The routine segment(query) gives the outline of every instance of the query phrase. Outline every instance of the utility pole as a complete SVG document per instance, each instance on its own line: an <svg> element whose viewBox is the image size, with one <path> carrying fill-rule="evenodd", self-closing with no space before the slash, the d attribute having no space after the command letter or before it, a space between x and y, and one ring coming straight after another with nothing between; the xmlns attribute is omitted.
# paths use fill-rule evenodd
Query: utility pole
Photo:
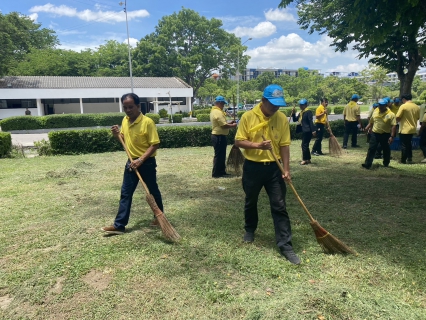
<svg viewBox="0 0 426 320"><path fill-rule="evenodd" d="M240 76L239 69L239 46L238 48L237 65L237 105L235 110L234 108L234 112L236 112L238 111L239 103L239 80ZM242 45L244 45L247 41L252 40L252 38L248 38Z"/></svg>
<svg viewBox="0 0 426 320"><path fill-rule="evenodd" d="M123 2L118 3L121 7L124 3L124 10L126 18L127 37L128 47L128 54L129 66L131 85L131 91L133 94L134 90L133 80L132 73L132 67L131 56L131 52L129 36L128 20L127 15L127 1L125 0L123 4Z"/></svg>

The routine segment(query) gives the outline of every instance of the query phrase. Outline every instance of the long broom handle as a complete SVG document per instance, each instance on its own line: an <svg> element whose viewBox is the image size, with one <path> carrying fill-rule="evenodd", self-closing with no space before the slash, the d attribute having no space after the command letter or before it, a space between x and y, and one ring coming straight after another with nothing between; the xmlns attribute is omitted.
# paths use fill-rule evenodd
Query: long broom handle
<svg viewBox="0 0 426 320"><path fill-rule="evenodd" d="M315 220L308 210L307 208L298 194L291 181L287 181L298 201L302 207L309 217L312 223ZM283 166L281 164L272 150L269 150L282 173L283 174L285 174ZM262 134L262 137L264 141L266 140L264 136Z"/></svg>
<svg viewBox="0 0 426 320"><path fill-rule="evenodd" d="M129 151L122 138L121 133L118 136L119 140L123 146L126 152L130 162L134 161L133 160ZM149 190L147 186L143 180L140 174L137 169L134 171L138 177L140 181L141 182L144 189L147 194L150 194Z"/></svg>

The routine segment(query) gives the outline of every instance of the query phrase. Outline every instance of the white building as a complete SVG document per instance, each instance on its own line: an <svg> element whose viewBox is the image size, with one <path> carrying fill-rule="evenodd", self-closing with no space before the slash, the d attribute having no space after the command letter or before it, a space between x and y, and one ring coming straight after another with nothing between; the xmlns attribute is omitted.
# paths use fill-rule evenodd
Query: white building
<svg viewBox="0 0 426 320"><path fill-rule="evenodd" d="M0 79L0 119L15 116L25 115L26 107L30 110L32 115L41 115L71 113L92 113L123 112L120 99L122 95L131 92L131 83L129 77L68 77L46 76L8 76ZM158 77L133 77L134 93L140 97L142 109L156 114L162 107L172 114L182 111L191 112L191 99L193 95L193 88L180 79L175 77L162 78Z"/></svg>

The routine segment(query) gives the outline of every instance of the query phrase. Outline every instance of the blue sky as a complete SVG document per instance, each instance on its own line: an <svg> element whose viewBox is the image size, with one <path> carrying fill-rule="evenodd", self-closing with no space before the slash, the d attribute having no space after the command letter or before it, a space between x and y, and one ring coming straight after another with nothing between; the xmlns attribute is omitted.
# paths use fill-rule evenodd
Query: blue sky
<svg viewBox="0 0 426 320"><path fill-rule="evenodd" d="M246 1L240 0L216 0L212 1L198 0L170 0L156 1L128 0L127 4L131 44L135 45L138 40L153 31L161 17L179 11L182 7L189 8L208 18L217 18L222 20L224 29L237 35L243 42L252 37L253 39L245 44L248 48L246 54L252 57L247 67L296 69L302 67L320 70L325 73L333 71L351 72L361 70L367 66L367 61L356 59L357 52L352 50L344 53L337 53L328 45L332 42L327 36L315 34L310 35L297 25L297 13L294 8L278 9L279 0ZM79 51L85 48L95 48L108 40L127 41L125 14L119 4L120 0L20 0L14 1L1 1L0 8L3 14L16 11L29 16L43 26L55 30L63 48Z"/></svg>

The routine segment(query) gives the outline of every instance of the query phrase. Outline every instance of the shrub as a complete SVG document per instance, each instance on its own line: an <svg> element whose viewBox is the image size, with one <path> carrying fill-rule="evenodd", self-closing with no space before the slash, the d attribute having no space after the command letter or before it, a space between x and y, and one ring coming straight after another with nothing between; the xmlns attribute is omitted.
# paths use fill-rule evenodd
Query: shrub
<svg viewBox="0 0 426 320"><path fill-rule="evenodd" d="M292 112L292 108L283 108L285 109L280 109L280 111L286 115L288 117L290 116Z"/></svg>
<svg viewBox="0 0 426 320"><path fill-rule="evenodd" d="M159 112L160 119L161 118L167 118L168 114L166 109L162 108L164 109L160 109Z"/></svg>
<svg viewBox="0 0 426 320"><path fill-rule="evenodd" d="M197 121L198 122L210 122L210 114L198 114L196 115Z"/></svg>
<svg viewBox="0 0 426 320"><path fill-rule="evenodd" d="M112 152L113 151L122 150L121 144L114 138L109 129L87 129L83 130L75 130L53 131L48 133L48 135L53 154L71 154L94 153Z"/></svg>
<svg viewBox="0 0 426 320"><path fill-rule="evenodd" d="M172 122L171 119L173 119L173 124L174 123L182 123L182 114L174 114L173 116L169 115L169 122Z"/></svg>
<svg viewBox="0 0 426 320"><path fill-rule="evenodd" d="M154 121L155 124L159 124L160 116L157 114L150 113L146 113L145 116L146 116ZM121 125L121 122L120 123Z"/></svg>
<svg viewBox="0 0 426 320"><path fill-rule="evenodd" d="M86 127L109 126L122 123L123 117L126 115L123 113L96 113L92 114L63 114L43 116L22 116L6 118L0 121L0 125L3 131L22 130L49 129L52 128L65 128ZM157 125L159 122L160 116L156 114L148 113L144 116L151 118Z"/></svg>
<svg viewBox="0 0 426 320"><path fill-rule="evenodd" d="M12 143L11 134L6 132L0 132L0 158L3 157L5 157L9 155L12 149Z"/></svg>
<svg viewBox="0 0 426 320"><path fill-rule="evenodd" d="M242 115L247 111L238 111L237 114L238 119L241 119Z"/></svg>
<svg viewBox="0 0 426 320"><path fill-rule="evenodd" d="M185 118L189 117L190 116L189 112L183 111L182 113L182 117Z"/></svg>
<svg viewBox="0 0 426 320"><path fill-rule="evenodd" d="M34 143L35 149L36 149L39 156L49 156L53 154L52 151L51 144L50 146L50 141L45 141L47 140L43 139L40 141L35 141Z"/></svg>
<svg viewBox="0 0 426 320"><path fill-rule="evenodd" d="M202 108L204 109L193 110L192 115L193 116L195 117L200 114L210 114L211 110L211 108Z"/></svg>
<svg viewBox="0 0 426 320"><path fill-rule="evenodd" d="M336 106L334 109L334 114L343 114L344 109L345 107Z"/></svg>

